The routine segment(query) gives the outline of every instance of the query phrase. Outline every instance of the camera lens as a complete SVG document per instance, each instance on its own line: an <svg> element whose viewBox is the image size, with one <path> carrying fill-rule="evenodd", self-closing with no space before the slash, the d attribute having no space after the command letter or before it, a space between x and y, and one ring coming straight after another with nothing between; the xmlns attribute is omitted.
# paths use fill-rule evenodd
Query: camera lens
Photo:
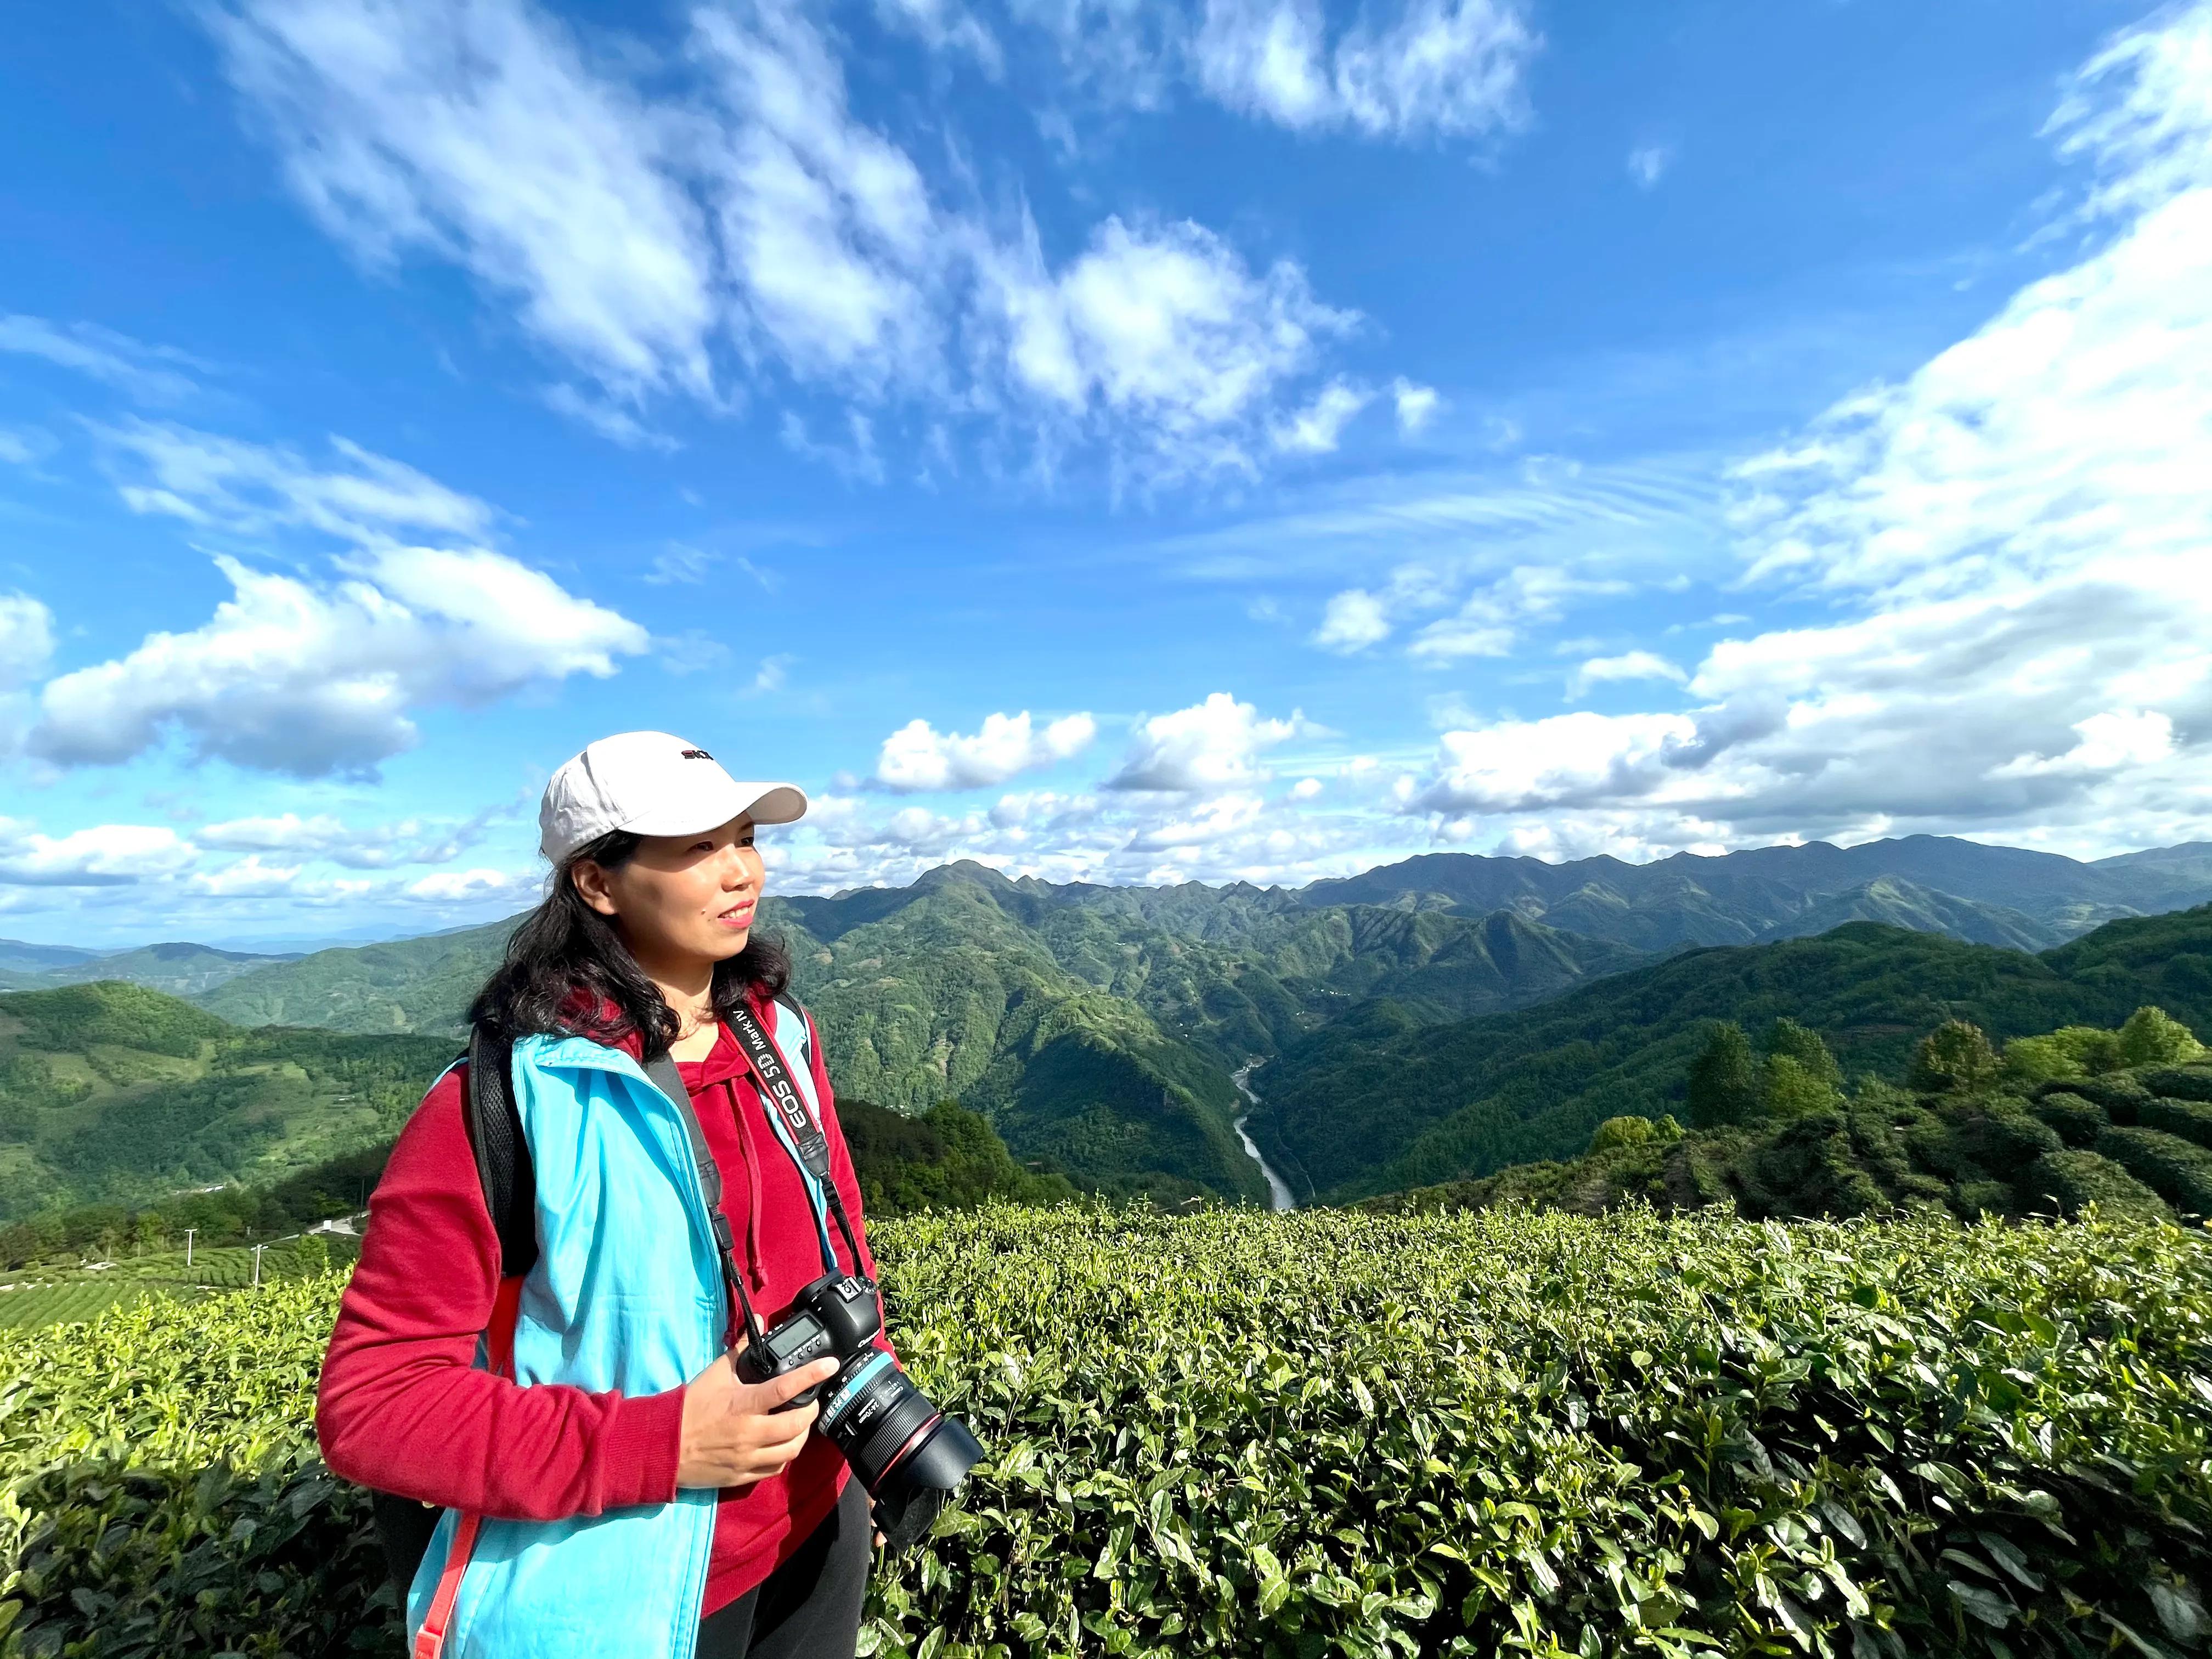
<svg viewBox="0 0 2212 1659"><path fill-rule="evenodd" d="M981 1449L964 1425L943 1415L885 1354L873 1350L856 1358L825 1389L818 1425L836 1443L875 1502L876 1523L892 1551L902 1550L919 1540L954 1489L981 1455Z"/></svg>

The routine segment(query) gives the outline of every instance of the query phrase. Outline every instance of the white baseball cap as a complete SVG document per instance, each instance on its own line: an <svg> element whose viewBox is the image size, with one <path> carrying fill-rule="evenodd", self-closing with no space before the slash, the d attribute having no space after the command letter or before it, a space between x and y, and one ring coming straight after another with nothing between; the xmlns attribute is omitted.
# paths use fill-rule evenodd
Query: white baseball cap
<svg viewBox="0 0 2212 1659"><path fill-rule="evenodd" d="M744 813L758 823L786 823L803 817L809 805L803 791L787 782L735 781L705 750L672 735L657 732L631 732L599 739L561 766L549 781L540 805L541 851L556 866L578 849L611 831L623 830L643 836L685 835L716 828Z"/></svg>

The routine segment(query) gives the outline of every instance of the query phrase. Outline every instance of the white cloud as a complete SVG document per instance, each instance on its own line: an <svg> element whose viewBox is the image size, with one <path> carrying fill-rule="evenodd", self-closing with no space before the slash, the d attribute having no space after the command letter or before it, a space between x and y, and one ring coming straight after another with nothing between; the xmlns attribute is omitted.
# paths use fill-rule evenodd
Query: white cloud
<svg viewBox="0 0 2212 1659"><path fill-rule="evenodd" d="M782 690L787 683L789 670L797 659L789 653L778 653L763 659L745 693L749 696L763 696Z"/></svg>
<svg viewBox="0 0 2212 1659"><path fill-rule="evenodd" d="M1684 684L1689 677L1680 667L1648 650L1637 649L1614 656L1586 659L1571 675L1567 686L1570 699L1585 696L1593 685L1603 683L1656 679Z"/></svg>
<svg viewBox="0 0 2212 1659"><path fill-rule="evenodd" d="M1426 624L1407 647L1416 659L1442 662L1473 656L1504 656L1513 651L1528 624L1556 619L1572 599L1627 592L1630 585L1619 580L1586 577L1558 567L1520 565L1467 595L1453 615ZM1420 605L1429 590L1417 574L1403 590L1412 595L1410 604Z"/></svg>
<svg viewBox="0 0 2212 1659"><path fill-rule="evenodd" d="M203 367L182 352L149 346L109 330L86 323L62 325L34 316L0 314L0 352L36 357L106 384L143 403L174 403L194 391L194 382L180 369Z"/></svg>
<svg viewBox="0 0 2212 1659"><path fill-rule="evenodd" d="M1510 0L1411 0L1379 27L1368 15L1331 41L1320 0L1206 0L1203 19L1190 46L1198 81L1206 92L1230 108L1298 130L1350 127L1372 137L1472 136L1512 129L1526 118L1522 74L1537 43L1521 6Z"/></svg>
<svg viewBox="0 0 2212 1659"><path fill-rule="evenodd" d="M604 398L594 397L564 382L547 387L543 395L549 407L623 447L672 453L680 447L674 439L649 427L629 411Z"/></svg>
<svg viewBox="0 0 2212 1659"><path fill-rule="evenodd" d="M873 777L878 787L897 793L963 789L1000 783L1020 772L1056 764L1087 749L1096 736L1096 722L1089 714L1078 713L1034 728L1028 710L1015 715L991 713L974 736L937 732L926 720L916 719L884 740Z"/></svg>
<svg viewBox="0 0 2212 1659"><path fill-rule="evenodd" d="M487 823L504 814L495 809L464 821L410 818L385 824L355 826L327 813L303 818L295 812L240 818L204 825L193 836L200 847L231 851L273 852L322 859L354 869L383 869L406 863L438 865L457 857L479 838Z"/></svg>
<svg viewBox="0 0 2212 1659"><path fill-rule="evenodd" d="M1663 778L1662 764L1668 753L1693 741L1698 729L1687 716L1667 714L1601 715L1580 711L1533 721L1507 721L1481 730L1444 732L1440 739L1440 761L1436 776L1412 803L1415 810L1442 813L1511 813L1603 805L1649 793Z"/></svg>
<svg viewBox="0 0 2212 1659"><path fill-rule="evenodd" d="M1628 154L1626 166L1631 177L1639 187L1648 191L1656 185L1670 167L1674 159L1674 152L1670 147L1658 143L1636 146Z"/></svg>
<svg viewBox="0 0 2212 1659"><path fill-rule="evenodd" d="M44 886L112 886L173 875L191 866L198 850L167 827L125 824L94 825L57 838L35 832L11 820L0 818L0 885Z"/></svg>
<svg viewBox="0 0 2212 1659"><path fill-rule="evenodd" d="M1240 702L1228 692L1215 692L1195 706L1137 721L1122 764L1103 787L1112 790L1206 792L1248 787L1272 775L1258 759L1262 751L1282 743L1307 728L1303 715L1294 711L1289 720L1261 719L1254 705Z"/></svg>
<svg viewBox="0 0 2212 1659"><path fill-rule="evenodd" d="M443 904L514 895L520 896L534 888L534 877L483 867L462 871L437 872L410 884L403 890L405 897Z"/></svg>
<svg viewBox="0 0 2212 1659"><path fill-rule="evenodd" d="M477 705L535 681L614 673L617 658L644 651L647 632L618 614L569 593L544 574L495 551L392 547L357 558L346 578L329 585L254 569L227 556L216 561L234 591L204 625L185 632L153 634L127 656L60 676L43 686L27 745L32 753L61 764L115 764L132 758L177 732L195 756L301 776L365 773L416 740L410 710L428 704Z"/></svg>
<svg viewBox="0 0 2212 1659"><path fill-rule="evenodd" d="M0 594L0 695L31 683L43 672L53 650L52 617L47 607L35 598L19 594Z"/></svg>
<svg viewBox="0 0 2212 1659"><path fill-rule="evenodd" d="M1440 396L1433 387L1416 383L1401 375L1393 381L1392 391L1396 422L1401 436L1416 436L1430 424L1440 407Z"/></svg>
<svg viewBox="0 0 2212 1659"><path fill-rule="evenodd" d="M855 441L818 444L793 410L783 434L790 447L866 480L884 477L870 426L878 405L921 410L939 449L948 417L1037 448L1046 471L1076 442L1101 446L1119 475L1149 481L1250 470L1270 428L1293 431L1320 343L1354 320L1315 300L1303 270L1285 260L1256 274L1225 240L1199 225L1103 220L1073 262L1054 267L1023 212L986 213L962 165L936 190L908 149L854 115L832 35L796 5L767 0L696 10L680 72L645 51L587 56L563 26L523 0L239 0L212 15L234 82L269 132L293 188L324 226L373 262L416 251L462 266L546 349L601 388L590 395L562 379L544 395L556 407L625 444L665 442L635 411L651 396L674 393L726 410L732 378L820 390L851 405L837 419ZM1508 33L1494 0L1422 1L1393 29L1339 42L1341 94L1395 121L1429 106L1410 64L1431 62L1434 46ZM990 33L948 0L883 0L900 24L977 51ZM1474 59L1434 62L1454 88L1487 74Z"/></svg>
<svg viewBox="0 0 2212 1659"><path fill-rule="evenodd" d="M1277 449L1304 453L1326 453L1336 450L1342 430L1371 400L1371 394L1339 378L1322 388L1310 404L1273 428L1272 437Z"/></svg>
<svg viewBox="0 0 2212 1659"><path fill-rule="evenodd" d="M1406 796L1444 838L1534 834L1528 813L1575 820L1589 836L1675 846L1936 831L2097 848L2204 837L2212 824L2212 5L2166 13L2102 53L2070 94L2060 129L2098 171L2088 206L2110 228L2075 264L2023 288L1981 328L1898 384L1876 386L1833 408L1794 443L1742 467L1744 550L1752 575L1832 607L1828 619L1717 642L1686 684L1693 710L1473 725L1443 735L1434 767Z"/></svg>
<svg viewBox="0 0 2212 1659"><path fill-rule="evenodd" d="M285 446L263 446L173 425L135 420L97 429L124 501L136 512L175 516L194 525L251 534L283 527L311 529L363 545L388 544L397 534L423 532L473 538L488 533L496 516L487 503L443 485L415 469L333 435L329 441L336 463L319 468Z"/></svg>
<svg viewBox="0 0 2212 1659"><path fill-rule="evenodd" d="M1388 637L1391 626L1383 600L1364 589L1348 589L1332 597L1327 603L1321 625L1312 636L1312 642L1324 649L1347 653L1361 650Z"/></svg>
<svg viewBox="0 0 2212 1659"><path fill-rule="evenodd" d="M2055 756L2023 755L1991 771L1991 778L2004 778L2063 772L2101 773L2128 766L2142 766L2166 759L2176 749L2174 725L2169 715L2154 711L2132 710L2098 714L2073 723L2080 741L2064 752Z"/></svg>
<svg viewBox="0 0 2212 1659"><path fill-rule="evenodd" d="M674 386L704 392L712 381L706 343L717 313L702 216L664 167L685 136L678 125L584 57L565 28L517 0L417 7L396 0L246 0L205 14L222 46L231 80L259 116L283 158L287 182L322 226L374 265L418 251L463 264L502 306L519 303L523 326L621 392Z"/></svg>
<svg viewBox="0 0 2212 1659"><path fill-rule="evenodd" d="M1302 269L1286 261L1256 276L1223 240L1192 222L1134 227L1112 216L1097 228L1086 251L1055 277L1046 270L1032 230L1022 245L994 251L985 267L987 289L1000 328L1007 378L1018 392L1041 409L1094 428L1129 432L1170 477L1226 468L1250 471L1249 428L1278 404L1285 387L1307 369L1322 339L1352 327L1355 316L1324 307L1314 297Z"/></svg>
<svg viewBox="0 0 2212 1659"><path fill-rule="evenodd" d="M994 34L975 14L954 0L876 0L875 9L878 16L892 26L912 33L936 50L960 52L970 56L987 76L996 80L1004 69L1004 53Z"/></svg>

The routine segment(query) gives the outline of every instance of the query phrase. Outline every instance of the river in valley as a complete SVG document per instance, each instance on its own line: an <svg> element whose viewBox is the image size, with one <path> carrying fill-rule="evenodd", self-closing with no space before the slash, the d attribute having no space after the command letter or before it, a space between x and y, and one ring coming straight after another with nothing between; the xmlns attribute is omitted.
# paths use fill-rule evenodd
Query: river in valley
<svg viewBox="0 0 2212 1659"><path fill-rule="evenodd" d="M1295 1207L1295 1200L1291 1188L1263 1157L1246 1128L1250 1107L1257 1106L1259 1097L1249 1084L1248 1078L1260 1062L1255 1060L1248 1062L1232 1074L1232 1079L1248 1102L1248 1111L1234 1119L1232 1126L1247 1154L1256 1163L1267 1182L1270 1194L1269 1209L1283 1212Z"/></svg>

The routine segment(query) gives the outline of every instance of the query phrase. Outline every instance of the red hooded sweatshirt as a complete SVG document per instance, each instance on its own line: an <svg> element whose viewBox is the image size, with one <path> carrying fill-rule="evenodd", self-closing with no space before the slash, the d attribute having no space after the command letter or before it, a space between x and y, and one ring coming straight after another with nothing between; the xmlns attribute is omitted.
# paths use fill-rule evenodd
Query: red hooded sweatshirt
<svg viewBox="0 0 2212 1659"><path fill-rule="evenodd" d="M503 1518L547 1520L672 1499L677 1488L683 1390L635 1398L550 1383L524 1387L474 1367L477 1340L489 1322L498 1282L498 1245L464 1120L464 1066L434 1084L402 1132L372 1200L361 1257L342 1302L319 1383L315 1425L326 1463L343 1478L379 1490ZM756 1309L766 1324L781 1318L797 1291L823 1273L813 1217L797 1168L775 1136L744 1054L726 1029L704 1060L678 1066L724 1183L723 1202ZM712 1613L762 1583L834 1508L848 1472L835 1444L816 1433L782 1474L721 1493L702 1613ZM835 1181L861 1243L864 1271L873 1277L858 1188L816 1040L811 1070ZM769 1003L756 1002L763 1024L774 1030Z"/></svg>

